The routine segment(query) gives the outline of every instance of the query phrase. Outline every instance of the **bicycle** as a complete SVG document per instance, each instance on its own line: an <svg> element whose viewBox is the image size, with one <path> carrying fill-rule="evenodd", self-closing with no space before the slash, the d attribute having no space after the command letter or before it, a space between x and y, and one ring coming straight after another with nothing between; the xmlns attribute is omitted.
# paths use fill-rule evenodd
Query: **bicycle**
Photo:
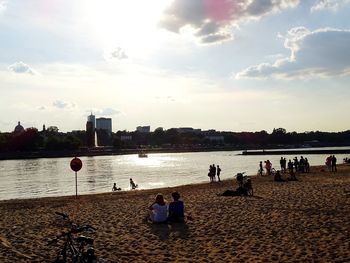
<svg viewBox="0 0 350 263"><path fill-rule="evenodd" d="M239 187L243 188L245 192L246 192L248 196L253 196L254 192L252 185L252 183L250 177L246 175L243 175L246 173L244 172L240 173L237 173L236 175L236 179L239 186Z"/></svg>
<svg viewBox="0 0 350 263"><path fill-rule="evenodd" d="M87 237L82 235L77 238L74 238L74 234L80 233L87 230L98 230L90 225L78 225L74 223L70 220L68 215L64 213L54 212L58 215L69 222L70 226L70 230L59 235L55 237L55 238L48 242L48 246L49 245L56 243L60 240L64 239L65 241L62 249L58 253L54 262L57 263L65 263L69 262L76 263L92 263L99 262L95 254L94 249L92 246L94 242L94 238ZM76 246L74 240L76 240L78 246ZM86 245L89 248L85 249Z"/></svg>
<svg viewBox="0 0 350 263"><path fill-rule="evenodd" d="M257 172L257 176L265 176L266 174L267 173L263 170L258 169Z"/></svg>

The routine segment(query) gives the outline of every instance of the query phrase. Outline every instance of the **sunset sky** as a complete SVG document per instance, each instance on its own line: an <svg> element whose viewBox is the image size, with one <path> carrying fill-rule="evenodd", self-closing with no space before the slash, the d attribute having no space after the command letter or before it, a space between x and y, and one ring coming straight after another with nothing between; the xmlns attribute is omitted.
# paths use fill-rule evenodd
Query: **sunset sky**
<svg viewBox="0 0 350 263"><path fill-rule="evenodd" d="M119 0L0 0L0 131L5 132L13 130L19 120L24 127L58 126L60 131L85 130L86 118L92 111L97 117L109 117L113 119L113 131L122 130L134 131L136 126L150 125L152 131L156 128L188 127L226 131L270 131L281 126L288 131L349 131L350 88L350 0Z"/></svg>

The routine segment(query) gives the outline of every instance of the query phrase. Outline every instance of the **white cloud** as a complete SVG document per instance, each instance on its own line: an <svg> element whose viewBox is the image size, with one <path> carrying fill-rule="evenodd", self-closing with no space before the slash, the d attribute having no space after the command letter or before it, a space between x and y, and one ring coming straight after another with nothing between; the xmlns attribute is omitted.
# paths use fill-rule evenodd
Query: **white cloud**
<svg viewBox="0 0 350 263"><path fill-rule="evenodd" d="M54 101L52 105L56 108L61 109L66 109L75 108L76 105L74 103L62 101L63 100L57 100L55 101Z"/></svg>
<svg viewBox="0 0 350 263"><path fill-rule="evenodd" d="M254 19L258 19L266 15L280 11L284 9L294 7L299 4L299 0L205 0L175 0L165 12L160 24L160 26L172 32L179 33L189 27L193 29L194 35L200 42L205 44L225 41L233 38L232 32L232 28L239 25L240 23Z"/></svg>
<svg viewBox="0 0 350 263"><path fill-rule="evenodd" d="M290 56L276 60L274 63L262 63L258 65L251 66L244 70L236 74L236 78L266 78L270 77L279 78L301 78L324 77L328 77L346 75L350 75L350 30L346 30L326 28L311 31L304 27L299 27L290 29L285 38L284 47L290 50Z"/></svg>
<svg viewBox="0 0 350 263"><path fill-rule="evenodd" d="M314 12L314 11L329 10L335 11L337 10L343 5L350 2L349 0L319 0L311 7L311 11Z"/></svg>
<svg viewBox="0 0 350 263"><path fill-rule="evenodd" d="M98 109L93 112L95 115L102 116L110 116L117 115L121 113L121 111L111 108L106 108L102 109Z"/></svg>
<svg viewBox="0 0 350 263"><path fill-rule="evenodd" d="M7 1L0 1L0 14L4 12L6 10L7 6Z"/></svg>
<svg viewBox="0 0 350 263"><path fill-rule="evenodd" d="M119 59L117 60L127 59L128 57L125 52L121 47L117 47L116 49L110 50L105 52L105 57L107 60L112 59Z"/></svg>
<svg viewBox="0 0 350 263"><path fill-rule="evenodd" d="M165 97L160 96L156 96L155 98L156 100L161 102L166 103L176 102L176 99L172 96L168 95L170 96L163 96Z"/></svg>
<svg viewBox="0 0 350 263"><path fill-rule="evenodd" d="M30 66L26 64L21 61L20 62L16 62L8 67L9 70L15 73L20 73L18 74L24 73L28 74L33 75L37 74Z"/></svg>

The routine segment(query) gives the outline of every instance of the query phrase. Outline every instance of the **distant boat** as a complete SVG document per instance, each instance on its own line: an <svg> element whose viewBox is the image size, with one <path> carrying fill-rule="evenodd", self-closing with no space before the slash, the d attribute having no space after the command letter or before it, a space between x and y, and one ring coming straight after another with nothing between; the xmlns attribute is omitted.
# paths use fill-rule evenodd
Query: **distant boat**
<svg viewBox="0 0 350 263"><path fill-rule="evenodd" d="M145 153L143 152L139 152L141 153L138 153L138 157L141 158L146 158L149 156Z"/></svg>

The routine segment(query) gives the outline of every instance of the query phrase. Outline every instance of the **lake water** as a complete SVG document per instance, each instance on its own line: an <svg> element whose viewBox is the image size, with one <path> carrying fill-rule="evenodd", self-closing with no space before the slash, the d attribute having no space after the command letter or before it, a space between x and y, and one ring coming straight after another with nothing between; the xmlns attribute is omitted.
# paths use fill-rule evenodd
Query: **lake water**
<svg viewBox="0 0 350 263"><path fill-rule="evenodd" d="M236 173L245 171L250 175L256 175L260 161L269 159L277 170L278 169L280 156L275 155L253 156L240 156L241 151L221 151L217 152L171 153L148 154L148 158L138 158L138 155L121 155L111 156L81 157L83 168L78 173L78 194L110 192L114 182L124 190L129 190L129 178L132 178L138 184L140 189L160 188L208 181L208 169L210 164L219 164L222 170L221 175L222 179L232 178ZM43 158L41 159L15 160L0 161L0 200L24 198L36 198L41 197L75 195L75 175L69 165L72 158ZM327 155L306 155L311 165L323 165ZM336 155L339 164L344 159L348 155ZM284 155L288 160L301 155Z"/></svg>

